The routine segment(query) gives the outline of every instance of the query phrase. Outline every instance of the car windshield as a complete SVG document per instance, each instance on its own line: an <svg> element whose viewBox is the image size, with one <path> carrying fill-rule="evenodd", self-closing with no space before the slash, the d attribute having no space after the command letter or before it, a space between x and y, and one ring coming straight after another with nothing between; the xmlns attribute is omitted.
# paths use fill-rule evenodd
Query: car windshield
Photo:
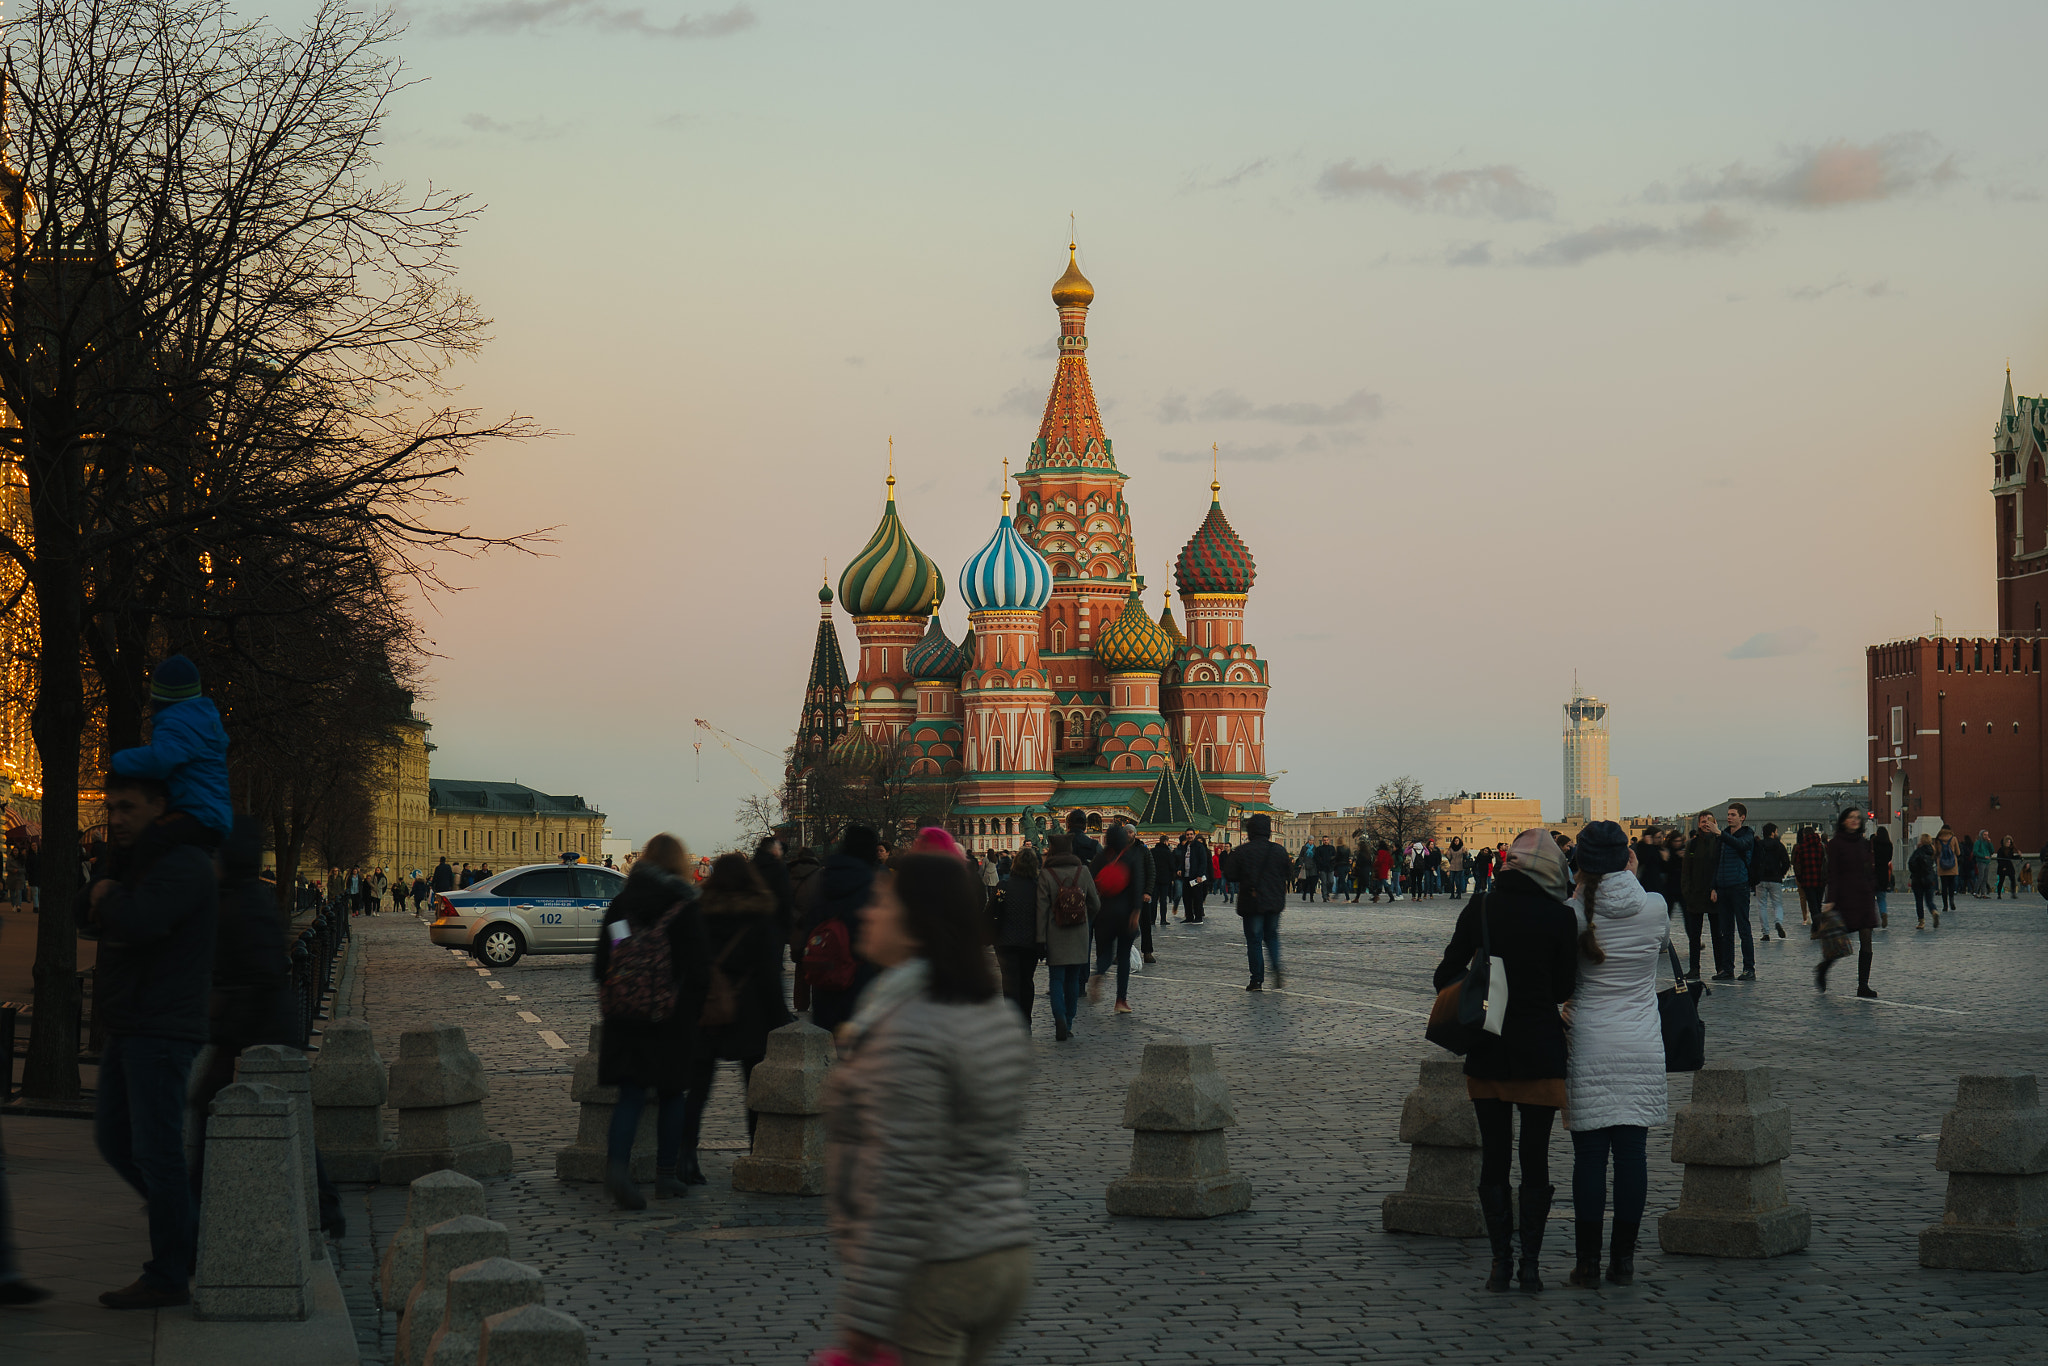
<svg viewBox="0 0 2048 1366"><path fill-rule="evenodd" d="M534 870L514 877L494 889L493 895L517 900L572 899L578 895L572 870L565 867Z"/></svg>

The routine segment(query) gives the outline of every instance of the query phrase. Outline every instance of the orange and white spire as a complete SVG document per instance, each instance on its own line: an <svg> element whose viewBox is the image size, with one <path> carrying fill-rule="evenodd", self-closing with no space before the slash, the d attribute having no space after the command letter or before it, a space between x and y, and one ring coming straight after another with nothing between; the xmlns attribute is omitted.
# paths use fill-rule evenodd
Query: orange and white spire
<svg viewBox="0 0 2048 1366"><path fill-rule="evenodd" d="M1077 244L1070 240L1070 263L1051 291L1060 319L1059 360L1036 442L1032 446L1027 469L1090 466L1116 468L1093 391L1085 356L1087 345L1085 325L1087 311L1094 297L1093 287L1077 266Z"/></svg>

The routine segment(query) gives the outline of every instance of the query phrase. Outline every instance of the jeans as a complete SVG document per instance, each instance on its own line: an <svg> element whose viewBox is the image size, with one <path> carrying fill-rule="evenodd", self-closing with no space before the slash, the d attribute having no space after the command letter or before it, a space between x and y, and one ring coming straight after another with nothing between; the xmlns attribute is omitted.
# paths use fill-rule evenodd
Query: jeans
<svg viewBox="0 0 2048 1366"><path fill-rule="evenodd" d="M1875 892L1875 897L1881 925L1888 925L1888 915L1887 892L1880 886Z"/></svg>
<svg viewBox="0 0 2048 1366"><path fill-rule="evenodd" d="M1774 924L1782 927L1784 920L1781 893L1781 884L1764 880L1754 888L1758 928L1761 935L1768 936Z"/></svg>
<svg viewBox="0 0 2048 1366"><path fill-rule="evenodd" d="M1322 900L1327 901L1332 894L1335 884L1335 877L1333 872L1328 870L1321 870L1318 875L1319 888Z"/></svg>
<svg viewBox="0 0 2048 1366"><path fill-rule="evenodd" d="M1734 930L1740 929L1743 972L1754 971L1754 952L1749 917L1749 888L1744 884L1715 888L1716 900L1712 903L1710 914L1714 959L1717 972L1733 971Z"/></svg>
<svg viewBox="0 0 2048 1366"><path fill-rule="evenodd" d="M1606 1196L1606 1174L1610 1152L1614 1168L1615 1221L1619 1224L1641 1224L1647 1198L1646 1127L1619 1125L1571 1133L1574 1150L1573 1193L1576 1220L1598 1224L1604 1219Z"/></svg>
<svg viewBox="0 0 2048 1366"><path fill-rule="evenodd" d="M1129 926L1129 912L1118 911L1104 914L1098 918L1095 930L1096 956L1095 970L1097 974L1106 974L1113 954L1116 968L1116 1001L1126 1001L1130 971L1128 959L1136 936Z"/></svg>
<svg viewBox="0 0 2048 1366"><path fill-rule="evenodd" d="M1071 1028L1083 988L1088 965L1084 963L1052 966L1048 967L1050 1009L1056 1021L1066 1021Z"/></svg>
<svg viewBox="0 0 2048 1366"><path fill-rule="evenodd" d="M1548 1142L1557 1111L1554 1107L1512 1103L1495 1099L1473 1099L1482 1142L1481 1187L1505 1187L1509 1185L1513 1111L1519 1110L1522 1122L1520 1150L1522 1182L1525 1189L1549 1186Z"/></svg>
<svg viewBox="0 0 2048 1366"><path fill-rule="evenodd" d="M1250 975L1253 982L1263 983L1265 973L1262 958L1262 945L1266 957L1270 958L1273 974L1277 980L1281 973L1278 930L1279 912L1242 916L1243 932L1247 947Z"/></svg>
<svg viewBox="0 0 2048 1366"><path fill-rule="evenodd" d="M680 1121L677 1133L679 1147L687 1147L694 1155L701 1129L702 1117L711 1095L717 1072L717 1060L708 1058L692 1060L683 1097L685 1102L678 1114ZM672 1165L673 1152L668 1162L661 1156L665 1149L661 1126L662 1114L657 1115L657 1165ZM759 1059L741 1061L743 1098L749 1087L752 1072ZM745 1114L750 1140L756 1130L757 1114L750 1107ZM616 1110L612 1133L615 1146L619 1132ZM624 1098L630 1088L622 1088L620 1109L624 1109ZM664 1097L661 1102L664 1112L669 1102Z"/></svg>
<svg viewBox="0 0 2048 1366"><path fill-rule="evenodd" d="M1931 912L1938 915L1937 894L1933 887L1914 884L1912 888L1915 900L1916 920L1924 921L1927 914Z"/></svg>
<svg viewBox="0 0 2048 1366"><path fill-rule="evenodd" d="M689 1146L694 1150L695 1126L690 1123L690 1102L696 1100L695 1116L699 1119L709 1095L710 1079L707 1075L701 1099L688 1090L658 1097L656 1116L656 1163L659 1170L674 1171L686 1131L692 1140ZM609 1164L624 1166L630 1162L633 1144L645 1107L649 1087L620 1085L608 1135L607 1156ZM708 1064L705 1070L713 1073L716 1064Z"/></svg>
<svg viewBox="0 0 2048 1366"><path fill-rule="evenodd" d="M196 1258L197 1208L189 1184L184 1148L187 1088L200 1043L141 1035L114 1034L106 1042L99 1071L94 1139L103 1158L146 1202L152 1258L143 1267L142 1282L155 1289L179 1293L187 1288Z"/></svg>
<svg viewBox="0 0 2048 1366"><path fill-rule="evenodd" d="M1036 967L1041 951L1038 946L998 946L995 950L1001 973L1002 995L1018 1006L1028 1031L1032 1018Z"/></svg>
<svg viewBox="0 0 2048 1366"><path fill-rule="evenodd" d="M1452 881L1452 889L1455 896L1462 898L1466 895L1469 873L1461 870L1450 874Z"/></svg>

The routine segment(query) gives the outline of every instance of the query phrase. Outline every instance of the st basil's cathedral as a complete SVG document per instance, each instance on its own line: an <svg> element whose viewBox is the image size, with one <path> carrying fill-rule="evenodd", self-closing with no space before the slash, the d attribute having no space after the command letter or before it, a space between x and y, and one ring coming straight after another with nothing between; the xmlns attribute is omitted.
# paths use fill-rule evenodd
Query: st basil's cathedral
<svg viewBox="0 0 2048 1366"><path fill-rule="evenodd" d="M840 577L837 604L851 615L859 645L858 675L849 683L832 617L833 593L821 587L817 643L791 765L794 777L823 762L843 773L877 772L894 765L906 784L949 797L948 826L968 848L1011 847L1080 809L1094 823L1125 815L1145 831L1219 830L1232 842L1244 816L1270 809L1263 727L1269 684L1268 664L1245 639L1244 614L1255 571L1252 554L1225 518L1215 480L1208 515L1179 553L1174 569L1187 627L1178 624L1169 602L1154 619L1144 604L1130 508L1089 379L1085 322L1094 294L1070 247L1069 266L1051 289L1060 324L1057 365L1042 420L1012 502L1007 477L994 533L961 567L956 586L967 612L967 632L956 644L940 622L947 587L941 571L910 537L896 503L893 470L880 524Z"/></svg>

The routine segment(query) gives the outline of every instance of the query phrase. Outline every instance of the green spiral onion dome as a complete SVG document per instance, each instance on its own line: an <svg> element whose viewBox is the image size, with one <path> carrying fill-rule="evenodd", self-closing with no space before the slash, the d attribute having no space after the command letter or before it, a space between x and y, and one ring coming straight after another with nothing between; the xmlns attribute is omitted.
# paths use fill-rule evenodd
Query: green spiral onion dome
<svg viewBox="0 0 2048 1366"><path fill-rule="evenodd" d="M966 655L948 639L935 612L920 643L911 649L905 661L906 668L913 680L958 680L965 670L968 662Z"/></svg>
<svg viewBox="0 0 2048 1366"><path fill-rule="evenodd" d="M893 475L889 480L889 496L882 519L863 551L845 568L838 592L843 606L855 617L885 615L928 616L944 598L944 582L936 565L911 541L899 518L893 499Z"/></svg>
<svg viewBox="0 0 2048 1366"><path fill-rule="evenodd" d="M880 746L867 734L856 715L846 733L833 743L827 753L828 761L832 766L849 772L870 773L880 768L883 756Z"/></svg>
<svg viewBox="0 0 2048 1366"><path fill-rule="evenodd" d="M1220 485L1212 482L1212 506L1202 525L1182 550L1176 565L1176 582L1182 594L1248 594L1254 581L1255 568L1251 552L1229 524L1220 506Z"/></svg>
<svg viewBox="0 0 2048 1366"><path fill-rule="evenodd" d="M1142 583L1141 579L1130 595L1121 614L1100 633L1094 648L1095 658L1110 672L1160 672L1172 661L1176 646L1172 638L1146 611L1142 601Z"/></svg>

